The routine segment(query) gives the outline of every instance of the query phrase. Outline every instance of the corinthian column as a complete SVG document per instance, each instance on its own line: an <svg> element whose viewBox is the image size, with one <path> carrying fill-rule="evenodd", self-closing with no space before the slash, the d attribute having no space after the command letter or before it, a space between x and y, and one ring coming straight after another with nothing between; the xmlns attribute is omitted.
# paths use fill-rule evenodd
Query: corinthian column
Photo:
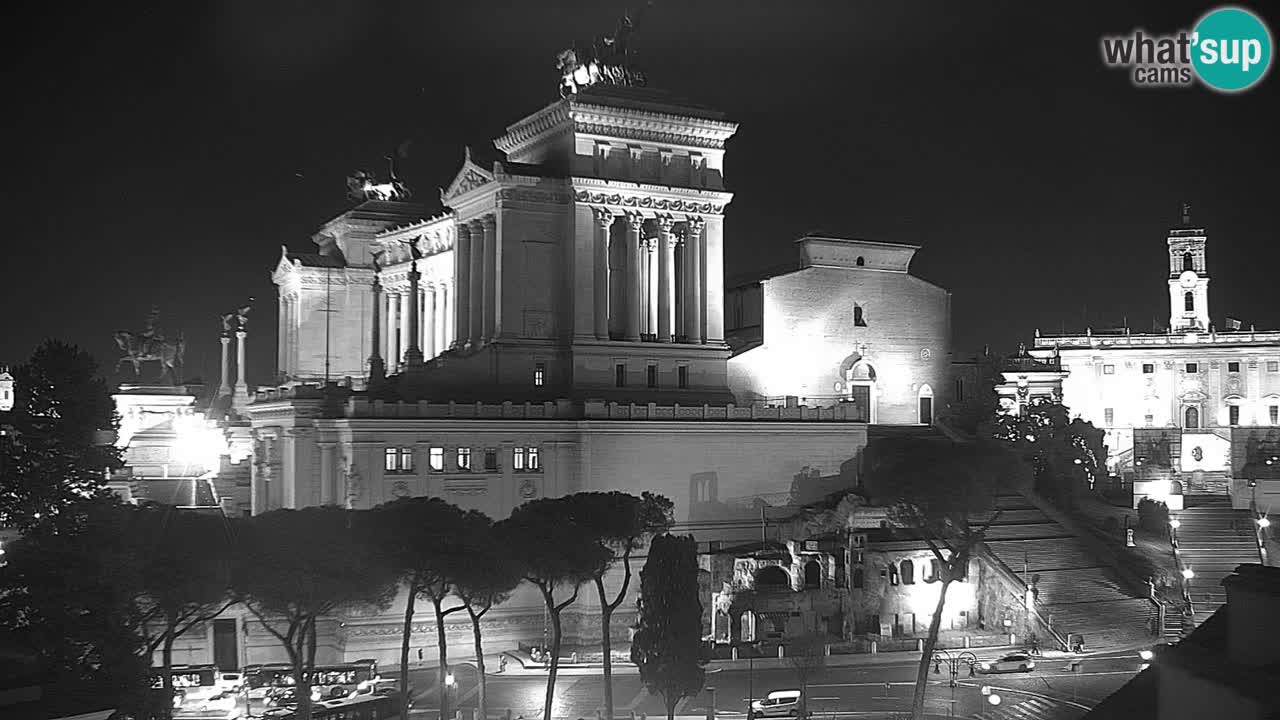
<svg viewBox="0 0 1280 720"><path fill-rule="evenodd" d="M458 223L456 230L456 237L454 255L454 285L456 289L454 307L454 333L451 339L453 347L460 347L466 343L470 336L470 281L471 249L471 232L469 224Z"/></svg>
<svg viewBox="0 0 1280 720"><path fill-rule="evenodd" d="M689 343L699 344L703 342L702 315L703 295L704 291L702 276L702 241L703 219L691 216L686 223L686 259L687 275L685 313L685 330Z"/></svg>
<svg viewBox="0 0 1280 720"><path fill-rule="evenodd" d="M594 334L598 340L609 340L609 261L610 231L615 219L613 212L606 208L595 208L596 236L594 255L594 316Z"/></svg>
<svg viewBox="0 0 1280 720"><path fill-rule="evenodd" d="M437 339L437 314L438 292L436 284L424 289L422 298L423 306L423 347L424 357L429 358L435 357L439 350Z"/></svg>
<svg viewBox="0 0 1280 720"><path fill-rule="evenodd" d="M674 304L675 250L671 231L675 221L669 217L659 218L658 257L659 266L658 273L658 316L657 332L659 342L671 342L674 324Z"/></svg>
<svg viewBox="0 0 1280 720"><path fill-rule="evenodd" d="M396 292L388 291L386 295L387 301L387 350L386 357L388 364L388 370L393 373L398 372L400 363L398 323L398 313L401 306Z"/></svg>
<svg viewBox="0 0 1280 720"><path fill-rule="evenodd" d="M627 222L627 235L626 244L627 310L625 330L625 340L636 342L640 340L640 314L642 298L641 273L640 234L644 219L638 214L628 214L626 218Z"/></svg>
<svg viewBox="0 0 1280 720"><path fill-rule="evenodd" d="M242 407L247 404L248 400L247 391L247 384L245 376L245 371L246 349L245 345L247 336L247 332L240 328L236 333L237 341L237 381L235 385L234 398L234 405L238 407Z"/></svg>
<svg viewBox="0 0 1280 720"><path fill-rule="evenodd" d="M483 333L484 295L484 274L486 246L484 240L484 226L478 219L470 223L472 237L469 288L469 333L467 338L470 345L475 346L480 343Z"/></svg>
<svg viewBox="0 0 1280 720"><path fill-rule="evenodd" d="M220 337L221 345L221 380L218 392L218 397L230 395L232 391L229 378L229 347L231 338L228 332L223 332Z"/></svg>
<svg viewBox="0 0 1280 720"><path fill-rule="evenodd" d="M412 308L415 303L412 294L407 290L401 292L399 296L400 306L398 313L399 324L399 337L400 345L399 356L401 371L406 367L410 351L411 321L413 314Z"/></svg>
<svg viewBox="0 0 1280 720"><path fill-rule="evenodd" d="M408 308L407 336L407 348L405 352L405 364L410 368L421 366L423 362L423 354L419 346L420 339L419 335L421 319L420 312L420 283L421 275L416 266L416 259L411 264L409 275L410 285L408 295L406 296Z"/></svg>
<svg viewBox="0 0 1280 720"><path fill-rule="evenodd" d="M373 298L372 309L372 322L371 355L369 359L369 383L379 382L385 378L386 369L381 350L382 336L382 317L381 308L383 300L381 283L379 277L375 275L372 285L372 294Z"/></svg>
<svg viewBox="0 0 1280 720"><path fill-rule="evenodd" d="M645 241L646 291L646 333L651 338L655 338L658 333L659 279L659 269L658 238L650 238Z"/></svg>
<svg viewBox="0 0 1280 720"><path fill-rule="evenodd" d="M487 342L493 339L497 332L497 323L499 312L500 290L497 283L498 267L496 227L496 218L493 214L484 216L482 222L484 242L482 340Z"/></svg>

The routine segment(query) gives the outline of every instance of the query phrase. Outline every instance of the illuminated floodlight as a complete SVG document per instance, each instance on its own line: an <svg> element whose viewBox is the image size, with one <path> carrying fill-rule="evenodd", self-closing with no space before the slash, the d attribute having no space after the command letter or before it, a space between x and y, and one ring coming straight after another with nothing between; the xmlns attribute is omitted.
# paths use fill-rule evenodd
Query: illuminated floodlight
<svg viewBox="0 0 1280 720"><path fill-rule="evenodd" d="M1149 649L1144 649L1139 652L1140 658L1145 661L1150 661L1154 656L1154 652Z"/></svg>
<svg viewBox="0 0 1280 720"><path fill-rule="evenodd" d="M1170 527L1176 530L1180 528L1181 522L1176 518L1172 518L1169 522Z"/></svg>
<svg viewBox="0 0 1280 720"><path fill-rule="evenodd" d="M993 706L998 706L1002 701L1001 695L994 693L987 696L988 702Z"/></svg>
<svg viewBox="0 0 1280 720"><path fill-rule="evenodd" d="M1185 567L1181 572L1182 576L1187 580L1191 580L1195 577L1195 573L1191 567Z"/></svg>
<svg viewBox="0 0 1280 720"><path fill-rule="evenodd" d="M446 686L453 687L456 683L456 679L453 673L451 672L446 674L445 678L445 682Z"/></svg>
<svg viewBox="0 0 1280 720"><path fill-rule="evenodd" d="M1270 526L1270 522L1268 517L1264 516L1256 520L1258 527L1264 529Z"/></svg>

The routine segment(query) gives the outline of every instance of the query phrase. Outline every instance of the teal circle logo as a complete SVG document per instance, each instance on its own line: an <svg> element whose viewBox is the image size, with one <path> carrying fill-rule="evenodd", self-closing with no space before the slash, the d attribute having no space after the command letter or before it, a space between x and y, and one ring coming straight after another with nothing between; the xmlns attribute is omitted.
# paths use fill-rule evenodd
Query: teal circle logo
<svg viewBox="0 0 1280 720"><path fill-rule="evenodd" d="M1211 88L1224 92L1236 92L1246 90L1260 81L1268 71L1272 56L1272 39L1266 24L1251 12L1234 6L1217 9L1205 15L1195 27L1192 43L1192 63L1200 79Z"/></svg>

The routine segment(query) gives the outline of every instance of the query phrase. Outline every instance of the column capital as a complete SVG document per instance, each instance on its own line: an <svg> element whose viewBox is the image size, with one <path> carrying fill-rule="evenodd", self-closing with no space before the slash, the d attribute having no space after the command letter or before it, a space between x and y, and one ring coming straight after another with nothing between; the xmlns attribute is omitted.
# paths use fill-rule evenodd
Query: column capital
<svg viewBox="0 0 1280 720"><path fill-rule="evenodd" d="M236 337L240 340L244 340L247 336L247 331L242 329L236 331Z"/></svg>
<svg viewBox="0 0 1280 720"><path fill-rule="evenodd" d="M602 207L592 208L595 220L601 229L609 229L616 219L616 215L611 209Z"/></svg>
<svg viewBox="0 0 1280 720"><path fill-rule="evenodd" d="M466 223L473 233L483 233L484 229L484 224L481 218L473 218Z"/></svg>
<svg viewBox="0 0 1280 720"><path fill-rule="evenodd" d="M676 221L674 218L668 215L664 215L657 218L658 227L663 234L670 234Z"/></svg>
<svg viewBox="0 0 1280 720"><path fill-rule="evenodd" d="M456 221L454 230L459 238L469 240L471 231L469 226L470 222Z"/></svg>
<svg viewBox="0 0 1280 720"><path fill-rule="evenodd" d="M701 233L705 224L705 220L700 216L688 216L686 219L687 228L690 233L696 235Z"/></svg>
<svg viewBox="0 0 1280 720"><path fill-rule="evenodd" d="M638 233L646 219L642 214L634 212L625 214L627 221L631 230Z"/></svg>
<svg viewBox="0 0 1280 720"><path fill-rule="evenodd" d="M486 231L493 231L496 227L496 215L491 213L490 214L486 214L479 219L481 227Z"/></svg>

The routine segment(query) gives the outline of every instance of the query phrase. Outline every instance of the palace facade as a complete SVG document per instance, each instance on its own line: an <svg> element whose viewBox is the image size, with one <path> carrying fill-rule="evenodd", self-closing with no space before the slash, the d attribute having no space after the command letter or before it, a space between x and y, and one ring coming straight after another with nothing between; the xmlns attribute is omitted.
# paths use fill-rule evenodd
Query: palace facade
<svg viewBox="0 0 1280 720"><path fill-rule="evenodd" d="M909 275L914 246L821 236L801 238L794 270L725 292L725 211L733 196L723 188L725 143L738 127L715 111L648 89L595 86L559 100L508 127L491 158L470 150L434 212L395 193L362 196L313 235L314 252L283 251L273 276L279 290L279 384L259 389L243 410L252 429L251 512L329 504L365 509L402 496L436 496L500 520L526 501L581 491L654 491L674 500L678 532L693 533L703 545L760 538L760 518L784 518L798 500L857 483L858 462L872 422L927 427L933 420L932 394L945 380L950 354L950 293ZM338 617L321 629L319 656L329 659L374 657L397 663L404 597L388 611ZM545 620L539 596L521 591L486 617L485 641L495 652L542 641ZM243 622L236 652L245 663L276 659L283 650L253 622ZM598 635L598 614L586 592L565 617L566 643L589 642ZM413 627L414 647L434 646L435 629L428 620ZM207 661L213 651L197 641L183 650L190 661ZM446 629L466 650L471 626L460 621ZM622 612L612 625L624 642L630 617ZM726 298L734 302L733 322L726 325Z"/></svg>
<svg viewBox="0 0 1280 720"><path fill-rule="evenodd" d="M1189 210L1184 208L1182 222L1167 233L1166 249L1169 308L1168 332L1141 334L1128 331L1051 336L1037 334L1031 354L1043 362L1031 379L1041 395L1048 385L1059 385L1063 401L1072 411L1105 431L1111 471L1134 480L1134 503L1145 497L1161 500L1180 510L1184 494L1230 494L1238 507L1248 507L1262 493L1277 492L1273 457L1280 457L1280 332L1243 329L1238 321L1228 319L1221 327L1210 321L1208 233L1191 222ZM1001 393L1016 407L1016 379L1007 378Z"/></svg>

